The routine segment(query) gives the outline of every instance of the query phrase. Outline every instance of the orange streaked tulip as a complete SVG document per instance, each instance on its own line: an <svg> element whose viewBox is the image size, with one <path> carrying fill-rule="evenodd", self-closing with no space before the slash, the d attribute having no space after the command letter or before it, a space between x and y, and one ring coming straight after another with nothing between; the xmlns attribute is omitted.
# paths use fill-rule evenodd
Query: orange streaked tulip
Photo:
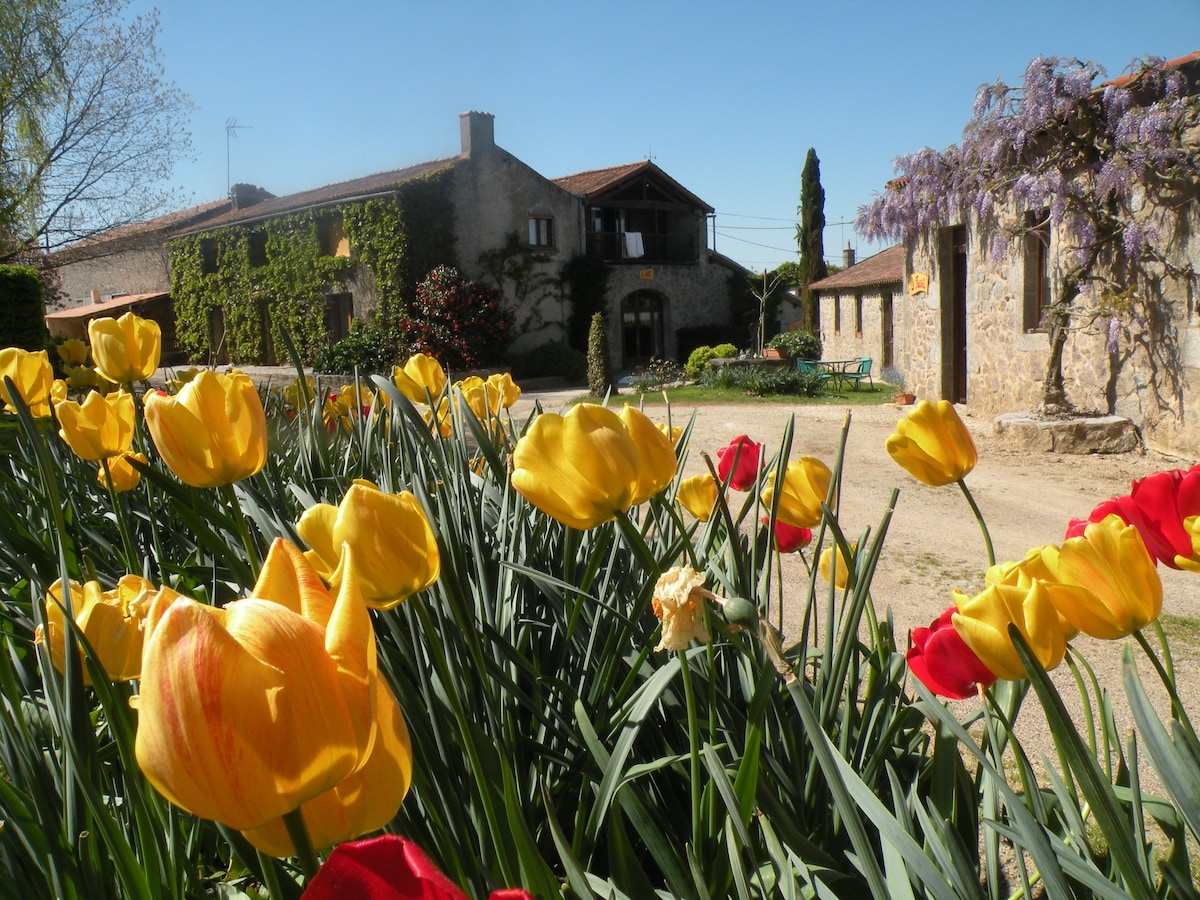
<svg viewBox="0 0 1200 900"><path fill-rule="evenodd" d="M1058 666L1064 657L1068 637L1052 597L1051 584L1032 578L1027 587L1005 584L993 584L972 598L955 589L953 598L958 611L953 614L953 623L959 635L985 666L999 678L1017 680L1025 678L1026 674L1008 633L1009 623L1016 626L1043 667L1049 671Z"/></svg>
<svg viewBox="0 0 1200 900"><path fill-rule="evenodd" d="M393 379L400 391L411 401L418 404L427 404L431 396L435 402L445 389L447 378L445 371L437 360L423 352L410 356L403 368L394 366Z"/></svg>
<svg viewBox="0 0 1200 900"><path fill-rule="evenodd" d="M708 521L718 500L719 486L710 472L681 480L675 497L691 515L700 521Z"/></svg>
<svg viewBox="0 0 1200 900"><path fill-rule="evenodd" d="M1110 640L1124 637L1152 622L1160 614L1163 598L1162 584L1154 560L1150 555L1137 528L1126 524L1119 516L1109 515L1101 522L1088 524L1082 536L1066 539L1058 553L1056 573L1058 582L1076 589L1054 596L1056 609L1078 630L1093 637Z"/></svg>
<svg viewBox="0 0 1200 900"><path fill-rule="evenodd" d="M369 612L359 592L351 558L340 592L333 598L298 548L278 538L270 549L251 596L219 608L192 601L164 588L153 599L145 625L145 642L135 749L138 763L150 781L173 805L241 831L258 828L332 789L363 768L377 736L375 708L379 695L375 641Z"/></svg>
<svg viewBox="0 0 1200 900"><path fill-rule="evenodd" d="M306 510L297 525L297 532L312 548L304 554L315 570L336 589L345 577L343 543L353 548L356 578L364 599L372 608L387 609L434 583L440 574L440 556L435 537L424 511L415 496L409 492L385 493L369 482L355 481L337 506L318 504Z"/></svg>
<svg viewBox="0 0 1200 900"><path fill-rule="evenodd" d="M161 330L158 323L127 312L118 319L107 317L93 320L87 325L95 368L108 380L118 384L148 380L158 367L161 354Z"/></svg>
<svg viewBox="0 0 1200 900"><path fill-rule="evenodd" d="M412 749L404 718L394 697L384 678L376 678L375 714L377 722L376 740L363 767L331 789L302 804L300 810L314 848L332 846L381 828L394 818L410 785L412 773ZM294 856L296 851L282 819L276 818L260 827L242 832L252 845L266 854L280 858Z"/></svg>
<svg viewBox="0 0 1200 900"><path fill-rule="evenodd" d="M142 624L155 590L154 585L137 575L122 576L114 590L103 591L98 581L89 581L81 585L71 580L69 587L73 618L110 680L125 681L138 678L141 672L143 637ZM45 598L46 628L38 625L34 640L47 644L54 667L62 672L65 666L65 608L63 604L62 583L60 578L51 585ZM87 667L82 667L83 682L90 685L92 681ZM80 660L84 652L80 647Z"/></svg>
<svg viewBox="0 0 1200 900"><path fill-rule="evenodd" d="M935 403L920 401L908 415L897 423L896 430L886 441L886 450L899 465L923 483L936 487L959 481L975 467L978 458L976 448L968 430L949 401L941 400Z"/></svg>
<svg viewBox="0 0 1200 900"><path fill-rule="evenodd" d="M55 409L60 425L59 435L77 456L90 462L117 456L130 448L136 425L136 413L133 395L123 390L106 396L93 391L89 393L82 404L67 400L57 404Z"/></svg>
<svg viewBox="0 0 1200 900"><path fill-rule="evenodd" d="M32 352L14 347L0 349L0 398L4 401L6 411L16 412L4 382L5 377L12 380L17 392L35 418L49 417L53 377L53 371L46 350Z"/></svg>
<svg viewBox="0 0 1200 900"><path fill-rule="evenodd" d="M147 394L145 400L146 422L155 444L165 463L180 480L193 487L204 488L229 484L257 473L265 464L267 453L267 428L263 407L253 381L243 373L220 374L204 370L183 387L178 395L172 396L157 392Z"/></svg>
<svg viewBox="0 0 1200 900"><path fill-rule="evenodd" d="M833 473L823 462L813 456L804 456L787 465L783 478L777 514L778 520L796 527L813 528L820 524L822 513L821 504L826 501ZM762 503L770 509L774 501L777 479L773 478L761 495Z"/></svg>

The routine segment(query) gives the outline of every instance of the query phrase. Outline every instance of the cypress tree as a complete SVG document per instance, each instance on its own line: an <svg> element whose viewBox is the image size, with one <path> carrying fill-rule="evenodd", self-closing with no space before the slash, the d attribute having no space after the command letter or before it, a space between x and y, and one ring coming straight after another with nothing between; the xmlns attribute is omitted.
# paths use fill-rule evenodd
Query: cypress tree
<svg viewBox="0 0 1200 900"><path fill-rule="evenodd" d="M797 227L797 240L800 259L801 288L804 320L808 329L816 333L819 328L819 317L816 299L810 288L810 284L827 276L828 272L824 257L823 232L825 225L824 205L825 194L820 182L819 160L814 149L809 148L802 172L800 204L797 210L802 222Z"/></svg>
<svg viewBox="0 0 1200 900"><path fill-rule="evenodd" d="M592 316L588 338L587 363L587 376L589 391L593 396L603 397L614 387L609 366L609 343L605 318L602 313L596 312Z"/></svg>

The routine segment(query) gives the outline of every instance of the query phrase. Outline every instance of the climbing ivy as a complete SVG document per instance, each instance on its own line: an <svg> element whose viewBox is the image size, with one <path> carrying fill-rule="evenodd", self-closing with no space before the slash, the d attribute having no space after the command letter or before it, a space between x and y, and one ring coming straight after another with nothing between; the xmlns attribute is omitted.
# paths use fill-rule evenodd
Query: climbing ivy
<svg viewBox="0 0 1200 900"><path fill-rule="evenodd" d="M452 169L447 168L425 177L398 184L392 196L288 214L247 225L235 225L177 239L169 243L178 345L194 360L208 358L220 348L210 346L209 317L217 309L223 317L229 359L243 363L262 361L267 355L267 340L279 348L283 330L288 332L305 362L311 362L331 341L324 312L324 295L351 290L374 290L376 302L373 325L386 335L394 330L390 325L410 308L417 284L432 267L454 261L454 216L450 194ZM340 214L352 249L350 257L328 255L321 238L322 219ZM265 238L265 259L255 257L254 240ZM216 271L205 272L205 252L217 259ZM371 279L362 279L359 262ZM262 326L270 322L270 335Z"/></svg>

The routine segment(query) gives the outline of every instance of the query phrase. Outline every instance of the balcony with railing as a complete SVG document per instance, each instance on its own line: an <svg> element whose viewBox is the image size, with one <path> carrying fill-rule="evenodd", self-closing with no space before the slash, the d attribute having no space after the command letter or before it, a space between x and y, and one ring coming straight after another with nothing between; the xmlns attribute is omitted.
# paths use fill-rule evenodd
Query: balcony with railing
<svg viewBox="0 0 1200 900"><path fill-rule="evenodd" d="M696 235L682 233L639 232L631 231L589 231L586 236L588 256L610 263L644 264L649 263L684 263L695 262L698 258L698 244Z"/></svg>

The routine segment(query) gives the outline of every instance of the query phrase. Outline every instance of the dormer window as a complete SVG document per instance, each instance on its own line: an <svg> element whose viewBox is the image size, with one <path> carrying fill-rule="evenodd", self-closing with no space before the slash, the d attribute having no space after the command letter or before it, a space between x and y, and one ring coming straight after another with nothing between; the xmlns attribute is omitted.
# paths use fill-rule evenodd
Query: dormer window
<svg viewBox="0 0 1200 900"><path fill-rule="evenodd" d="M529 243L530 247L547 249L554 247L554 240L553 217L539 215L529 217L528 221L529 233Z"/></svg>

